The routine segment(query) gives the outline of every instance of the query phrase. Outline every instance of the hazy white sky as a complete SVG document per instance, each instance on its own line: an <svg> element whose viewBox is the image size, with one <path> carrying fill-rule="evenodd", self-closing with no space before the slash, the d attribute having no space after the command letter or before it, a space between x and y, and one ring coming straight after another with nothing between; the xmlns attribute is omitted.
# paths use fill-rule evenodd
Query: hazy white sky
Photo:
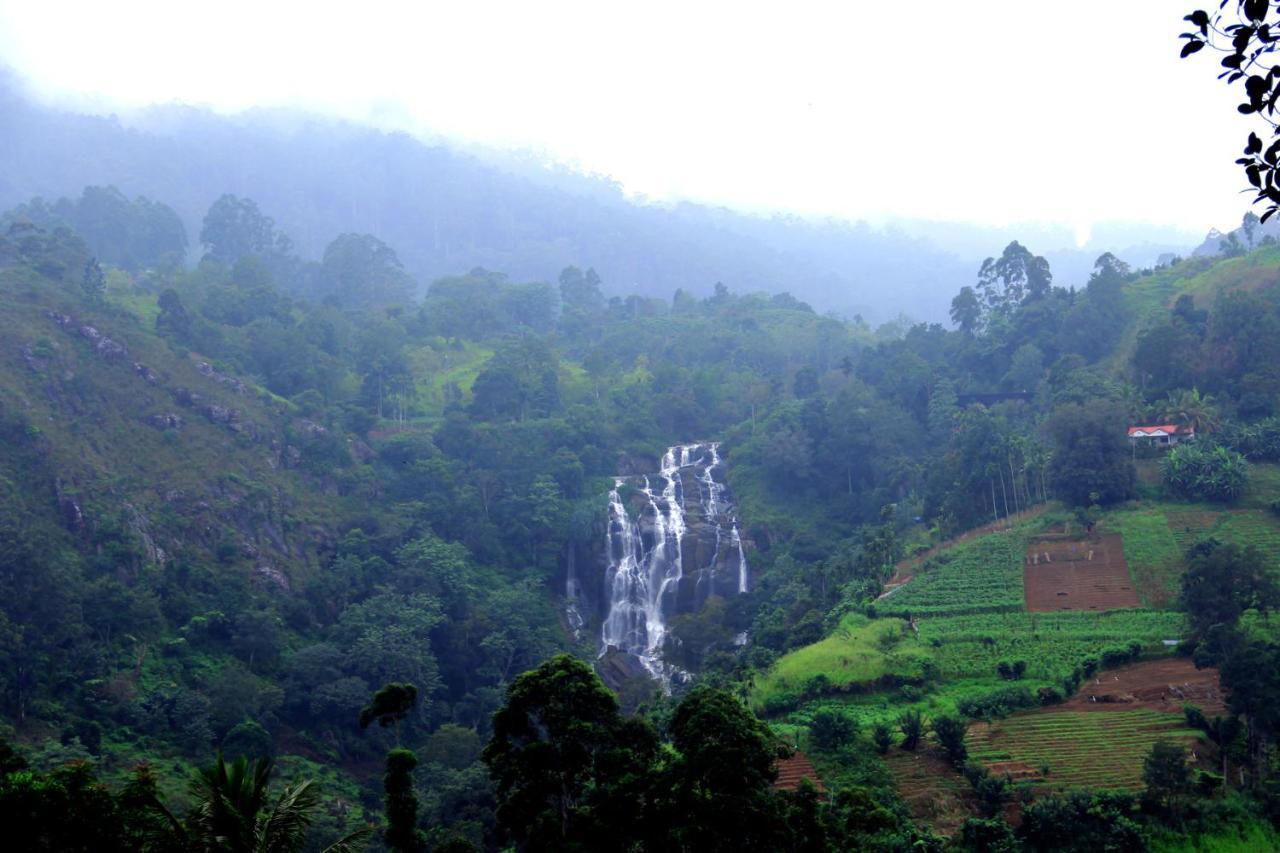
<svg viewBox="0 0 1280 853"><path fill-rule="evenodd" d="M1100 219L1125 219L1191 228L1234 225L1248 206L1236 158L1248 128L1207 55L1179 62L1177 35L1194 0L1006 0L887 2L510 2L241 2L0 0L0 59L52 96L103 95L124 106L179 100L231 111L253 105L298 104L368 121L508 147L529 147L615 178L632 192L659 198L686 197L744 207L878 219L900 216L1000 224L1023 221L1066 222L1082 233Z"/></svg>

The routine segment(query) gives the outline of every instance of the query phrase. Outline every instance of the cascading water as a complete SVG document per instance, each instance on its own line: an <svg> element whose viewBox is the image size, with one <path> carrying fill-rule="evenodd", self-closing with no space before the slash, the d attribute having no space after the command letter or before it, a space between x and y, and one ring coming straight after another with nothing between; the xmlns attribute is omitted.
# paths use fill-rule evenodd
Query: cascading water
<svg viewBox="0 0 1280 853"><path fill-rule="evenodd" d="M601 656L613 648L636 656L651 675L667 682L676 671L661 658L670 615L699 607L713 592L717 573L733 572L732 592L745 592L748 587L747 564L736 518L725 496L725 486L716 480L713 471L723 465L716 443L672 446L664 453L656 480L646 476L629 485L636 493L627 495L628 479L618 478L609 494L607 564L604 591L608 603L601 634ZM696 483L698 498L696 506L686 505L685 472L692 473L691 486ZM636 517L627 511L629 502L636 511ZM689 529L692 514L696 530ZM726 539L730 547L721 549Z"/></svg>

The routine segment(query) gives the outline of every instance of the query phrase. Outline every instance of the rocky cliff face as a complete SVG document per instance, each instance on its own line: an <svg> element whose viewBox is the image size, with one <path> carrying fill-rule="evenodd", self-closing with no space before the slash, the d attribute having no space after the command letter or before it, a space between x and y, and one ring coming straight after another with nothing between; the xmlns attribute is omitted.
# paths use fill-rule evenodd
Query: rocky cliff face
<svg viewBox="0 0 1280 853"><path fill-rule="evenodd" d="M711 596L730 596L749 589L749 571L738 528L736 510L724 482L724 464L716 443L678 445L667 449L656 473L619 477L609 495L609 504L597 547L579 542L566 554L566 590L568 622L582 636L599 625L599 654L632 656L650 675L667 682L676 672L661 656L671 617L700 610Z"/></svg>

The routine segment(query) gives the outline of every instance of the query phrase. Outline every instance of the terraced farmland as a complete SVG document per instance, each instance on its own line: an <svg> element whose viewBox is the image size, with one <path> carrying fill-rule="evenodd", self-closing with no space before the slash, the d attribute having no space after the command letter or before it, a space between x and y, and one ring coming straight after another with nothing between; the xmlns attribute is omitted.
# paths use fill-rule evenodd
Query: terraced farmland
<svg viewBox="0 0 1280 853"><path fill-rule="evenodd" d="M1210 715L1223 712L1215 669L1198 670L1186 659L1177 658L1138 663L1102 673L1065 705L1015 715L992 723L972 725L967 740L971 757L998 773L1008 772L1017 781L1028 782L1039 788L1103 788L1133 790L1141 788L1142 761L1154 743L1162 739L1184 743L1207 767L1210 748L1200 732L1187 728L1181 709L1185 702L1197 705Z"/></svg>
<svg viewBox="0 0 1280 853"><path fill-rule="evenodd" d="M1162 641L1179 638L1183 631L1183 615L1168 611L1120 610L1105 613L1074 611L1030 614L1026 613L991 613L919 620L919 640L932 651L940 673L946 678L966 678L994 674L997 661L1022 659L1028 662L1027 677L1058 681L1087 657L1099 657L1106 648L1123 647L1136 640L1150 655L1162 649Z"/></svg>
<svg viewBox="0 0 1280 853"><path fill-rule="evenodd" d="M977 798L971 786L949 763L939 749L929 746L923 746L914 752L894 748L886 755L885 761L895 785L914 820L930 825L935 831L945 836L951 836L966 819L977 815Z"/></svg>
<svg viewBox="0 0 1280 853"><path fill-rule="evenodd" d="M911 581L876 605L882 614L924 616L982 612L1019 611L1023 609L1023 558L1027 535L1025 529L1016 528L991 534L978 540L963 543L928 560L918 569Z"/></svg>
<svg viewBox="0 0 1280 853"><path fill-rule="evenodd" d="M1022 714L988 724L977 724L970 729L968 744L971 757L999 772L1001 763L1012 763L1029 768L1033 772L1019 774L1039 787L1137 790L1141 788L1143 760L1155 742L1162 739L1181 742L1194 750L1200 742L1200 732L1187 728L1181 715L1147 709L1105 711L1055 709Z"/></svg>
<svg viewBox="0 0 1280 853"><path fill-rule="evenodd" d="M1123 535L1124 551L1139 598L1146 607L1172 607L1177 598L1181 575L1185 569L1184 554L1197 542L1212 536L1232 544L1256 546L1271 563L1280 563L1280 521L1268 510L1260 508L1233 507L1229 509L1207 504L1171 504L1157 503L1131 506L1109 514L1104 521L1104 526ZM1269 490L1253 501L1274 495Z"/></svg>

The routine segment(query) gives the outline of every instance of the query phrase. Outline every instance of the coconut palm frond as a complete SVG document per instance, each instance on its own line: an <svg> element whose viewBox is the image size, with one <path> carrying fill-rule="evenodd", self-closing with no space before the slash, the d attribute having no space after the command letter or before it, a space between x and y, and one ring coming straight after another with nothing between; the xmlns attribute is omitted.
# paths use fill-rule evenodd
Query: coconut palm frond
<svg viewBox="0 0 1280 853"><path fill-rule="evenodd" d="M311 821L311 813L319 803L319 797L309 780L287 788L281 794L269 811L256 822L253 849L256 853L290 853L301 848Z"/></svg>
<svg viewBox="0 0 1280 853"><path fill-rule="evenodd" d="M367 849L369 837L373 835L373 827L364 827L339 839L324 849L321 853L361 853Z"/></svg>

